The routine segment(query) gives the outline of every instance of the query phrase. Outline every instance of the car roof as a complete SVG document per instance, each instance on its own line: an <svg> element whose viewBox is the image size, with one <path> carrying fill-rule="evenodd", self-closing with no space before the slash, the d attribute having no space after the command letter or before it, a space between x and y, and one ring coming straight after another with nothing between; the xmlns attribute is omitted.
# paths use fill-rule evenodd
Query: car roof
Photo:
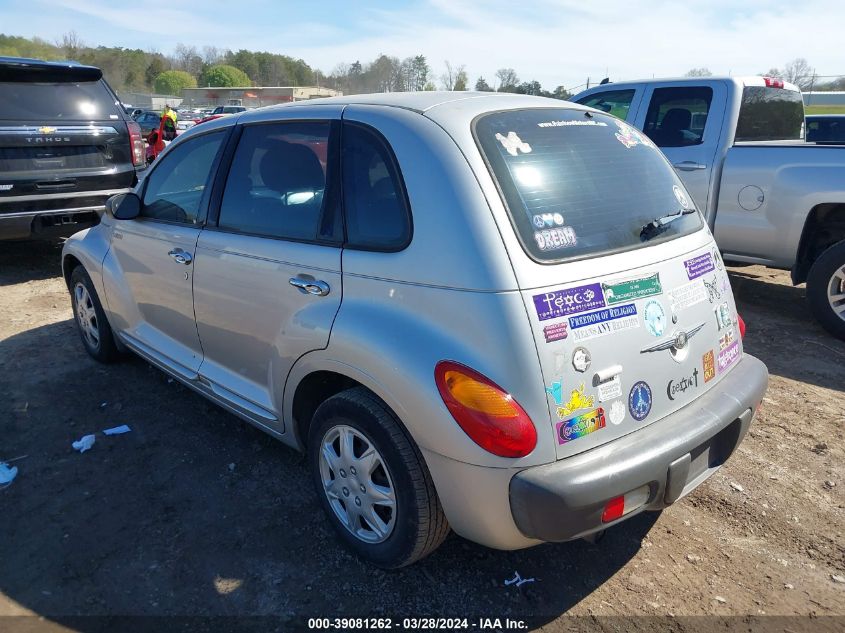
<svg viewBox="0 0 845 633"><path fill-rule="evenodd" d="M765 86L766 77L762 76L708 76L706 77L674 77L652 78L633 79L596 85L573 96L576 96L599 89L606 90L617 88L621 89L640 84L656 84L669 82L674 83L683 83L700 84L703 82L711 82L715 81L728 82L741 86ZM794 91L799 91L799 88L794 84L784 81L783 89Z"/></svg>

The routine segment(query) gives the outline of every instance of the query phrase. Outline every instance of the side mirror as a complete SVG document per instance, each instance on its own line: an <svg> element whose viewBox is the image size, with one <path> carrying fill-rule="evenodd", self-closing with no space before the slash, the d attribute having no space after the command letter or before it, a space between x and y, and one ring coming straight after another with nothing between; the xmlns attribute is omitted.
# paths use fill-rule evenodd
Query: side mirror
<svg viewBox="0 0 845 633"><path fill-rule="evenodd" d="M131 192L124 194L118 194L109 198L105 204L107 212L113 217L118 220L130 220L135 218L140 214L141 208L141 200L136 194Z"/></svg>

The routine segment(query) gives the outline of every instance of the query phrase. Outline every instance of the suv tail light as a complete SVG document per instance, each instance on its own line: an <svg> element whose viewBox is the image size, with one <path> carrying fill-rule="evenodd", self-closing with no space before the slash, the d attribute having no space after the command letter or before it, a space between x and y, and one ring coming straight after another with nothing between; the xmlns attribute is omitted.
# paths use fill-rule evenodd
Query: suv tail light
<svg viewBox="0 0 845 633"><path fill-rule="evenodd" d="M781 89L785 87L783 79L779 79L768 77L764 77L764 82L766 87L777 88L781 88Z"/></svg>
<svg viewBox="0 0 845 633"><path fill-rule="evenodd" d="M746 325L742 317L737 313L738 326L739 328L741 338L744 339L746 332Z"/></svg>
<svg viewBox="0 0 845 633"><path fill-rule="evenodd" d="M144 165L146 161L144 144L140 126L137 122L133 121L127 122L130 138L130 142L132 153L132 157L133 165L137 166Z"/></svg>
<svg viewBox="0 0 845 633"><path fill-rule="evenodd" d="M528 415L509 393L476 371L453 361L440 361L435 368L435 380L442 399L457 423L474 442L490 453L503 457L513 458L526 456L536 447L537 431Z"/></svg>

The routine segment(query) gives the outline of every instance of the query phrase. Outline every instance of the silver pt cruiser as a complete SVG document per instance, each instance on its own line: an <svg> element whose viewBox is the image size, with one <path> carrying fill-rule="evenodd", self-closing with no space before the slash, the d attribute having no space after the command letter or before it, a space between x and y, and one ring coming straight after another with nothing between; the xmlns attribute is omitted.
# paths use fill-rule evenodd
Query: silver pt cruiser
<svg viewBox="0 0 845 633"><path fill-rule="evenodd" d="M432 552L451 530L493 548L511 549L590 536L641 511L663 509L689 493L722 465L744 437L768 384L767 369L743 350L744 323L736 311L729 280L709 229L667 161L646 137L613 116L574 104L526 96L464 93L409 93L335 98L256 110L194 127L169 146L134 191L111 199L100 225L73 235L63 249L63 267L83 344L93 358L109 362L128 349L226 409L307 454L318 496L341 539L359 555L385 568L405 566Z"/></svg>

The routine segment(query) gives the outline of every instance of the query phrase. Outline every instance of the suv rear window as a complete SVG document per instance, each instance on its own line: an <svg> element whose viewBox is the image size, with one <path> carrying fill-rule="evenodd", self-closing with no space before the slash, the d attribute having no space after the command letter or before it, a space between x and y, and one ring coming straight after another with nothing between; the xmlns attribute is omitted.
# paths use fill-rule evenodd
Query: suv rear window
<svg viewBox="0 0 845 633"><path fill-rule="evenodd" d="M740 108L735 138L735 142L752 141L799 140L803 138L802 130L804 121L803 99L800 92L779 88L760 86L746 86L743 91L742 103Z"/></svg>
<svg viewBox="0 0 845 633"><path fill-rule="evenodd" d="M65 121L116 120L121 119L118 103L102 81L82 82L66 82L34 83L13 81L0 83L0 120L13 120L46 122Z"/></svg>
<svg viewBox="0 0 845 633"><path fill-rule="evenodd" d="M503 195L508 211L525 250L537 261L552 262L636 248L643 243L643 227L654 220L694 208L692 201L666 160L647 137L622 121L603 114L567 109L529 109L498 112L481 116L474 122L474 134ZM662 223L659 231L649 234L652 243L691 233L702 227L700 215L694 211Z"/></svg>

